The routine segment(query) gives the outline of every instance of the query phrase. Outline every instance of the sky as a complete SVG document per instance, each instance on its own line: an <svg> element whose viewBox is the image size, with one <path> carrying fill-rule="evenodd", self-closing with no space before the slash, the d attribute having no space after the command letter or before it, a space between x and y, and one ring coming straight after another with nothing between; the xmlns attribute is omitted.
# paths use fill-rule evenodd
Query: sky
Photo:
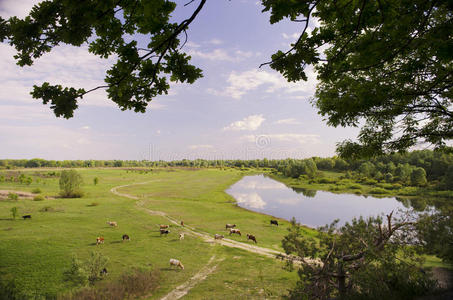
<svg viewBox="0 0 453 300"><path fill-rule="evenodd" d="M269 61L271 55L278 50L287 50L302 30L303 23L282 22L270 25L268 13L261 13L263 8L258 0L209 0L189 28L187 45L183 49L192 56L192 64L202 69L204 77L191 84L172 83L169 94L153 99L145 114L119 110L102 89L85 95L71 119L56 118L50 108L29 95L33 85L45 82L87 89L102 85L106 70L114 63L114 58L102 59L87 52L87 46L77 47L62 45L35 61L31 67L18 67L14 59L15 50L7 44L0 44L0 158L39 158L59 160L70 159L174 160L185 159L258 159L305 158L315 156L325 157L335 155L335 144L347 138L354 139L358 132L357 128L330 128L309 101L316 90L316 75L311 68L307 70L308 82L288 83L279 73L266 66L259 68L260 64ZM0 0L0 15L4 18L11 16L25 17L37 0ZM178 6L173 17L176 21L190 16L198 2L183 6L187 1L176 0Z"/></svg>

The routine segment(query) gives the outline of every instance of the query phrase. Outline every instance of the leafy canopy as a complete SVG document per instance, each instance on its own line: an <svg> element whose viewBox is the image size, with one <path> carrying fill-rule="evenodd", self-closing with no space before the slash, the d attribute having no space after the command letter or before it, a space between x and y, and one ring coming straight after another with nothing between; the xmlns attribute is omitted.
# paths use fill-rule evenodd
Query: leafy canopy
<svg viewBox="0 0 453 300"><path fill-rule="evenodd" d="M319 82L313 102L330 126L362 126L357 142L345 141L338 145L338 152L345 157L368 156L407 149L419 143L430 143L441 149L453 136L451 101L453 93L453 2L449 0L382 0L378 1L360 0L353 1L343 0L262 0L263 12L270 11L270 22L275 23L285 19L300 23L302 32L297 40L287 52L278 51L267 64L290 81L307 80L306 67L312 65L317 72ZM198 4L189 18L179 23L170 22L171 13L176 9L176 2L164 0L121 0L89 1L49 0L36 5L25 19L11 18L5 20L0 17L0 40L9 42L18 52L16 58L20 66L31 65L35 59L62 43L78 46L88 42L90 52L104 58L115 55L118 61L108 70L104 85L88 90L45 83L33 87L32 96L50 104L56 115L71 118L78 102L87 92L106 87L108 97L124 110L131 109L137 112L144 112L148 104L154 97L168 92L169 86L167 80L192 83L202 76L201 69L189 64L190 56L183 52L180 37L202 9L207 0L187 0L186 6ZM135 34L149 36L149 42L146 49L139 48Z"/></svg>
<svg viewBox="0 0 453 300"><path fill-rule="evenodd" d="M33 61L62 43L77 46L88 44L90 52L103 58L116 57L116 62L108 71L104 80L106 85L87 90L83 88L65 87L46 82L39 86L35 85L31 93L34 98L43 100L43 104L49 104L57 117L71 118L78 107L77 103L86 93L105 87L109 98L123 110L132 109L136 112L144 112L148 104L155 96L168 93L169 87L167 80L192 83L203 75L201 70L189 64L190 56L181 51L180 35L185 32L207 0L202 0L189 18L179 23L170 22L170 17L176 6L176 2L163 0L120 0L84 1L54 0L44 1L34 6L29 15L24 20L13 16L7 20L0 17L0 41L6 41L18 51L15 57L19 66L32 65ZM134 34L149 36L149 41L145 49L139 48Z"/></svg>
<svg viewBox="0 0 453 300"><path fill-rule="evenodd" d="M287 18L295 22L301 22L303 30L299 38L287 52L279 51L272 56L272 61L267 63L290 81L307 80L306 66L313 65L318 74L319 83L313 102L330 126L362 126L357 143L348 140L340 144L337 150L342 156L353 157L366 156L408 149L418 143L430 143L441 149L453 136L453 112L452 108L453 84L453 2L446 0L385 0L377 1L359 0L355 1L339 0L294 1L290 0L262 0L265 10L271 13L270 23L275 23ZM309 24L314 18L318 19L315 25Z"/></svg>

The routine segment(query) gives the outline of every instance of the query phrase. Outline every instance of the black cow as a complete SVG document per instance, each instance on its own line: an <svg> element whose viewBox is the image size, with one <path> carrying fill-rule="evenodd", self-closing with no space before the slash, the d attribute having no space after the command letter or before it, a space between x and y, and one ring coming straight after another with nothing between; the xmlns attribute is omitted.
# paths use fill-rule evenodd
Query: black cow
<svg viewBox="0 0 453 300"><path fill-rule="evenodd" d="M100 275L103 276L107 275L108 273L107 269L106 268L102 268L104 269L100 271Z"/></svg>
<svg viewBox="0 0 453 300"><path fill-rule="evenodd" d="M277 220L270 220L270 224L273 225L277 225L278 226L279 225Z"/></svg>
<svg viewBox="0 0 453 300"><path fill-rule="evenodd" d="M26 219L31 219L31 215L25 215L21 217L25 220Z"/></svg>
<svg viewBox="0 0 453 300"><path fill-rule="evenodd" d="M126 234L125 233L122 237L122 240L125 241L130 241L130 237Z"/></svg>
<svg viewBox="0 0 453 300"><path fill-rule="evenodd" d="M257 243L256 238L254 235L247 234L247 239L250 240L255 241L253 242Z"/></svg>
<svg viewBox="0 0 453 300"><path fill-rule="evenodd" d="M160 229L160 235L164 234L167 235L168 235L170 231L165 229Z"/></svg>

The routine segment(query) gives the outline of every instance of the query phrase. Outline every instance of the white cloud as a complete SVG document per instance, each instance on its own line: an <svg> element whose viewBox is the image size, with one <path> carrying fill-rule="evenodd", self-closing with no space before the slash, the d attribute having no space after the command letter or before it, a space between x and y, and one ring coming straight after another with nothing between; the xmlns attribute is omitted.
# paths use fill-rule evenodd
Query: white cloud
<svg viewBox="0 0 453 300"><path fill-rule="evenodd" d="M288 189L283 183L277 182L271 182L271 181L263 183L263 182L256 180L253 180L249 181L243 181L238 184L240 188L252 190L283 190Z"/></svg>
<svg viewBox="0 0 453 300"><path fill-rule="evenodd" d="M218 48L211 51L204 52L199 50L190 49L186 52L191 56L195 58L199 58L214 61L221 61L238 62L243 61L255 55L250 51L246 51L236 50L232 55L225 49Z"/></svg>
<svg viewBox="0 0 453 300"><path fill-rule="evenodd" d="M89 126L84 126L82 127L81 128L81 129L85 130L89 130L92 128Z"/></svg>
<svg viewBox="0 0 453 300"><path fill-rule="evenodd" d="M12 16L16 16L20 18L23 18L28 15L32 7L36 4L42 1L43 0L1 0L0 3L0 14L3 18L7 18Z"/></svg>
<svg viewBox="0 0 453 300"><path fill-rule="evenodd" d="M261 125L265 120L265 119L262 114L258 115L251 115L247 117L242 120L233 122L228 126L224 127L224 130L231 130L235 131L242 130L248 130L253 131L259 128Z"/></svg>
<svg viewBox="0 0 453 300"><path fill-rule="evenodd" d="M297 40L299 38L300 34L301 33L296 33L298 32L291 34L289 35L285 33L282 34L283 38L286 39Z"/></svg>
<svg viewBox="0 0 453 300"><path fill-rule="evenodd" d="M274 142L274 141L287 142L296 142L300 144L318 144L320 141L320 136L315 134L299 134L289 133L286 133L282 134L269 134L265 136L271 141ZM256 136L252 135L246 135L241 138L249 142L256 142L257 138Z"/></svg>
<svg viewBox="0 0 453 300"><path fill-rule="evenodd" d="M295 125L302 124L301 122L294 118L287 118L289 119L284 119L278 120L274 123L276 124L280 124L291 125Z"/></svg>
<svg viewBox="0 0 453 300"><path fill-rule="evenodd" d="M200 149L212 149L213 147L212 145L206 144L201 144L197 145L191 145L190 144L189 149L195 150Z"/></svg>
<svg viewBox="0 0 453 300"><path fill-rule="evenodd" d="M256 209L262 209L266 206L266 202L264 202L260 196L256 193L234 193L232 194L236 200L239 204L243 204L244 206Z"/></svg>
<svg viewBox="0 0 453 300"><path fill-rule="evenodd" d="M286 93L306 93L313 94L316 86L316 77L311 68L307 68L308 81L301 81L294 83L289 82L277 72L271 72L255 69L239 73L233 71L229 76L227 80L229 86L223 90L207 89L207 92L219 96L227 96L236 99L240 99L245 94L251 91L259 89L267 93L274 93L279 91L283 91Z"/></svg>
<svg viewBox="0 0 453 300"><path fill-rule="evenodd" d="M210 40L207 42L207 43L215 45L218 45L223 44L223 41L219 39L214 38Z"/></svg>

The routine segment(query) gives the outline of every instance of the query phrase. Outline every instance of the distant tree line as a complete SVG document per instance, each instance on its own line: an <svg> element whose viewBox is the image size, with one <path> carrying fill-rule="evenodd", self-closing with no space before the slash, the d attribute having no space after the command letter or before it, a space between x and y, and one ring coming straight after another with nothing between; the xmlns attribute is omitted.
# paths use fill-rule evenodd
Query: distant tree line
<svg viewBox="0 0 453 300"><path fill-rule="evenodd" d="M205 168L212 167L221 168L225 167L244 168L271 168L288 177L297 178L301 176L312 178L319 176L321 171L330 171L345 172L345 176L350 178L375 180L381 182L395 183L403 185L422 186L428 186L439 189L453 189L453 154L439 151L423 150L400 154L396 153L365 160L361 159L347 160L337 157L326 158L314 157L306 159L280 159L230 160L207 160L203 159L166 161L132 160L65 160L61 161L38 159L8 159L0 160L0 168L7 169L21 167L28 168L51 167L75 168L106 167L182 167Z"/></svg>

